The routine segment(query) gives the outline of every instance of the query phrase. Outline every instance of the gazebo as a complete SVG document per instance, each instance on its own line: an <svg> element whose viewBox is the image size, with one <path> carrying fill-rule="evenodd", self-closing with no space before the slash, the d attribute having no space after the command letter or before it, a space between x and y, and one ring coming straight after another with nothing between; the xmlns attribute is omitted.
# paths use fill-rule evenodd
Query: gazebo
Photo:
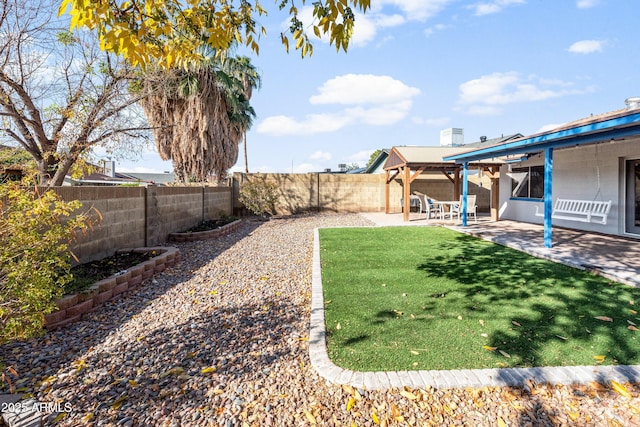
<svg viewBox="0 0 640 427"><path fill-rule="evenodd" d="M452 160L442 160L445 157L460 153L464 146L393 146L383 167L386 175L385 194L385 213L390 213L390 183L399 176L402 182L403 192L403 221L409 221L411 184L422 172L439 171L454 185L454 199L459 198L461 193L467 192L465 187L468 183L468 168L475 168L480 170L491 179L491 216L493 220L498 220L499 168L505 162L499 159L491 159L460 164ZM464 173L462 183L460 172Z"/></svg>

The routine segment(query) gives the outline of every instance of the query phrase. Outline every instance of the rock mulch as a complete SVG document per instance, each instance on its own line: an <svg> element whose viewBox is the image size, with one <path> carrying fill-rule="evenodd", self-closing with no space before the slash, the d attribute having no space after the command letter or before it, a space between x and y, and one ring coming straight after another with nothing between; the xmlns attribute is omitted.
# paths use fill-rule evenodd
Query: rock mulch
<svg viewBox="0 0 640 427"><path fill-rule="evenodd" d="M490 387L475 389L447 389L370 391L326 383L310 366L308 351L313 227L369 224L364 218L355 215L311 215L261 222L246 221L234 234L211 241L178 244L183 260L154 279L153 286L145 286L109 302L82 321L39 338L1 347L0 357L21 375L16 386L39 402L69 404L73 410L65 415L50 414L46 422L64 426L245 426L354 425L557 426L564 425L623 426L640 425L640 387L628 384L617 390L594 383L582 386L551 386L531 384L524 388Z"/></svg>

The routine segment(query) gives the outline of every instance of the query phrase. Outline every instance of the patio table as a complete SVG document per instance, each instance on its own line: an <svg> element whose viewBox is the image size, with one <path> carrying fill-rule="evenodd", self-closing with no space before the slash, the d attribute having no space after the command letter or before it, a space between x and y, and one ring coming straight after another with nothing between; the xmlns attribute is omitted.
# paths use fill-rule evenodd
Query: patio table
<svg viewBox="0 0 640 427"><path fill-rule="evenodd" d="M446 219L446 215L448 212L451 218L452 219L453 219L451 211L453 206L461 204L459 200L451 201L435 201L434 199L434 204L436 204L440 205L441 219L444 220ZM445 206L449 207L447 212L445 212Z"/></svg>

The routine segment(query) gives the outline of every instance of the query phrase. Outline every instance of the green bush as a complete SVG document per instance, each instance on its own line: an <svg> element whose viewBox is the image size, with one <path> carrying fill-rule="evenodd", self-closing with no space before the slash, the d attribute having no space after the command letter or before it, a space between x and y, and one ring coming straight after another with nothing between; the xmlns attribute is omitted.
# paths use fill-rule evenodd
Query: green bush
<svg viewBox="0 0 640 427"><path fill-rule="evenodd" d="M65 202L51 190L41 193L36 189L25 189L17 183L0 183L0 344L9 340L25 338L36 335L42 331L44 315L53 311L55 307L54 301L62 295L65 284L71 280L70 268L71 256L69 246L78 231L85 232L92 224L92 219L88 212L76 214L81 205L79 201Z"/></svg>
<svg viewBox="0 0 640 427"><path fill-rule="evenodd" d="M267 182L266 179L260 179L254 177L254 178L243 183L240 190L239 201L248 209L255 214L261 216L268 214L272 215L275 214L275 205L278 199L278 188L276 184L272 182Z"/></svg>

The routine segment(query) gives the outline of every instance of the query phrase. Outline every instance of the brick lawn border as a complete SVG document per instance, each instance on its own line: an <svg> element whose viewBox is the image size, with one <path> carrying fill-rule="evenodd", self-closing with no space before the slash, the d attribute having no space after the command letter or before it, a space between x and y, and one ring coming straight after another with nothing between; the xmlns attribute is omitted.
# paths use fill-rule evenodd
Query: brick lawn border
<svg viewBox="0 0 640 427"><path fill-rule="evenodd" d="M242 220L239 219L232 222L211 230L196 232L182 232L170 233L168 237L168 241L179 243L206 240L226 235L236 230L240 227Z"/></svg>
<svg viewBox="0 0 640 427"><path fill-rule="evenodd" d="M96 309L105 302L123 293L134 289L141 285L146 280L174 265L181 260L181 255L178 249L174 247L144 247L131 249L121 249L115 253L135 252L142 253L156 251L158 255L133 267L96 282L84 292L64 296L55 302L58 309L50 314L45 315L45 329L54 330L78 321L85 314Z"/></svg>

